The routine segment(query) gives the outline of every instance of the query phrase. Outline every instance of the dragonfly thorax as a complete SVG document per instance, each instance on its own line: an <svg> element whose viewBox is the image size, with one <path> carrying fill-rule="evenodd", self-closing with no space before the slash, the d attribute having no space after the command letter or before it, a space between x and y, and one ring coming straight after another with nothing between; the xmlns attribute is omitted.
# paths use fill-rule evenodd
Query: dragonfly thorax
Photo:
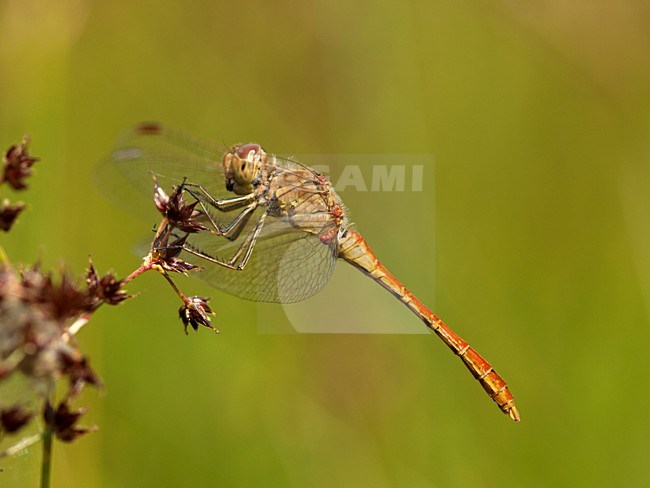
<svg viewBox="0 0 650 488"><path fill-rule="evenodd" d="M254 188L254 182L258 175L262 166L267 163L267 154L258 144L251 143L233 147L224 157L222 161L226 180L226 189L240 195L246 195L251 193Z"/></svg>

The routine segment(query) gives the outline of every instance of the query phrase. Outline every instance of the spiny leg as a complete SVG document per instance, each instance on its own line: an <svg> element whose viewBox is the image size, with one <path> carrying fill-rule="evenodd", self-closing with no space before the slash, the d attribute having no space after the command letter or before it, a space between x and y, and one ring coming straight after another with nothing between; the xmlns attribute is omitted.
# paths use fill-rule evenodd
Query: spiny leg
<svg viewBox="0 0 650 488"><path fill-rule="evenodd" d="M238 215L227 227L226 232L224 235L227 239L233 241L237 239L249 221L254 211L258 206L257 202L254 202Z"/></svg>
<svg viewBox="0 0 650 488"><path fill-rule="evenodd" d="M213 234L226 237L230 240L236 240L258 205L254 192L244 196L218 200L214 199L206 189L202 186L197 184L184 182L183 185L184 189L198 201L204 213L214 228ZM223 227L218 223L206 207L205 202L221 211L226 212L245 207L230 223ZM198 192L186 187L193 187L199 190ZM202 193L203 197L196 193Z"/></svg>
<svg viewBox="0 0 650 488"><path fill-rule="evenodd" d="M255 193L251 193L242 196L223 199L215 199L202 185L193 183L184 182L183 186L192 196L198 200L203 200L195 195L195 190L188 189L188 187L195 188L203 195L208 203L217 209L225 212L244 207L254 201L256 197Z"/></svg>
<svg viewBox="0 0 650 488"><path fill-rule="evenodd" d="M263 213L254 229L250 231L233 256L227 261L222 260L207 254L189 244L183 244L183 250L196 256L229 269L238 270L243 270L248 262L253 251L256 242L263 227L267 214ZM239 264L235 264L242 254L244 254Z"/></svg>
<svg viewBox="0 0 650 488"><path fill-rule="evenodd" d="M246 207L228 224L223 227L217 222L205 206L202 200L198 200L205 216L213 227L210 231L211 233L219 236L223 236L232 241L237 239L254 211L258 206L258 202L254 201Z"/></svg>

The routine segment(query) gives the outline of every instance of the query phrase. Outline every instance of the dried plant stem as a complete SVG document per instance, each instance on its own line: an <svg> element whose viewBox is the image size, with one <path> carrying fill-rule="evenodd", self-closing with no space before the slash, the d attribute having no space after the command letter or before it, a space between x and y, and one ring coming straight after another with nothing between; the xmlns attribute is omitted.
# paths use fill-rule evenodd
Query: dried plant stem
<svg viewBox="0 0 650 488"><path fill-rule="evenodd" d="M147 260L139 267L135 270L120 283L124 286L145 272L150 271L156 266Z"/></svg>
<svg viewBox="0 0 650 488"><path fill-rule="evenodd" d="M22 439L17 443L9 447L5 450L0 453L0 458L10 457L38 442L44 437L41 433Z"/></svg>
<svg viewBox="0 0 650 488"><path fill-rule="evenodd" d="M94 311L85 314L75 320L75 322L70 325L64 333L64 340L69 341L71 337L75 336L88 322L93 315Z"/></svg>
<svg viewBox="0 0 650 488"><path fill-rule="evenodd" d="M171 278L164 270L161 273L184 303L188 303L188 298L184 295Z"/></svg>
<svg viewBox="0 0 650 488"><path fill-rule="evenodd" d="M157 265L151 260L151 256L154 250L152 244L152 248L149 255L145 259L142 264L121 282L122 287L123 287L130 282L142 274L153 269L157 269ZM163 218L159 226L154 242L158 239L161 234L165 232L169 233L170 231L167 225L167 219Z"/></svg>

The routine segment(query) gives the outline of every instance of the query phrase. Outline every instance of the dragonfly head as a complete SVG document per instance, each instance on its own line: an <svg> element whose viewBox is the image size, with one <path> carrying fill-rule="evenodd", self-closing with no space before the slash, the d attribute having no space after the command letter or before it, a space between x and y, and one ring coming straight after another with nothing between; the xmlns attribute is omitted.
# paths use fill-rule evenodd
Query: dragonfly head
<svg viewBox="0 0 650 488"><path fill-rule="evenodd" d="M247 144L235 146L225 155L223 160L224 172L226 179L226 189L240 195L246 195L253 191L253 182L257 177L261 167L267 160L266 152L258 144L251 143Z"/></svg>

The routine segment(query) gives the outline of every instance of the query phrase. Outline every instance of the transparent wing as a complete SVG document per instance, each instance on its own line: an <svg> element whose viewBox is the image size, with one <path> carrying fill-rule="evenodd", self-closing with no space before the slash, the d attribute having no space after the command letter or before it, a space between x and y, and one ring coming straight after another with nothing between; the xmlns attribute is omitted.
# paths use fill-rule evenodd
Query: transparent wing
<svg viewBox="0 0 650 488"><path fill-rule="evenodd" d="M329 244L324 244L317 235L293 229L282 220L269 217L262 232L257 240L251 257L244 269L240 271L226 268L186 252L181 253L181 258L204 268L196 276L216 288L244 299L255 301L289 303L301 301L317 293L329 282L337 260L338 250L336 239ZM228 260L236 252L244 238L244 234L236 241L228 241L207 233L189 235L187 242L193 248L220 260Z"/></svg>
<svg viewBox="0 0 650 488"><path fill-rule="evenodd" d="M119 138L115 148L107 158L100 162L95 171L95 184L105 196L130 212L145 217L153 215L153 207L154 175L162 188L169 193L186 178L189 183L200 184L215 199L228 198L236 195L226 190L222 161L223 155L230 149L224 145L153 122L139 124L126 132ZM298 171L313 178L317 177L318 173L296 161L271 155L274 164L288 171Z"/></svg>
<svg viewBox="0 0 650 488"><path fill-rule="evenodd" d="M111 155L99 164L95 172L96 184L107 197L130 212L143 216L152 216L154 211L153 194L154 183L152 175L155 175L161 187L168 191L182 182L184 178L192 182L200 182L214 197L233 196L225 190L225 181L221 163L222 155L228 150L225 146L153 123L145 123L137 126L125 133L119 140Z"/></svg>

